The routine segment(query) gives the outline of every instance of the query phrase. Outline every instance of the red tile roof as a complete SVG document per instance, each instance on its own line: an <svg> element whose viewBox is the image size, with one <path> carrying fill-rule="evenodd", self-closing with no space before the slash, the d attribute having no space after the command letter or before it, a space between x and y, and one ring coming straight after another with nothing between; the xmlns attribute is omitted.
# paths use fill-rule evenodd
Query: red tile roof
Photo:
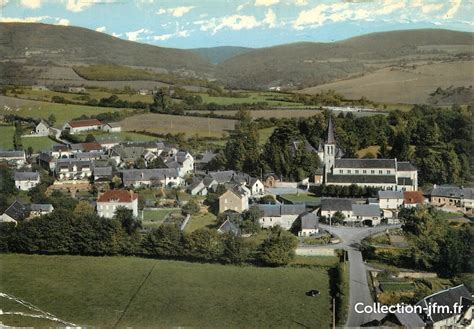
<svg viewBox="0 0 474 329"><path fill-rule="evenodd" d="M124 203L132 202L134 200L138 198L138 195L136 194L131 191L123 190L111 190L104 193L98 197L97 202L110 202L112 201Z"/></svg>
<svg viewBox="0 0 474 329"><path fill-rule="evenodd" d="M100 144L96 142L89 142L85 143L82 143L82 146L84 151L101 150L102 148Z"/></svg>
<svg viewBox="0 0 474 329"><path fill-rule="evenodd" d="M96 119L86 119L82 120L71 121L67 124L70 126L74 128L91 126L102 125L102 122Z"/></svg>
<svg viewBox="0 0 474 329"><path fill-rule="evenodd" d="M407 204L423 204L424 202L424 197L421 191L405 191L404 194L404 203Z"/></svg>

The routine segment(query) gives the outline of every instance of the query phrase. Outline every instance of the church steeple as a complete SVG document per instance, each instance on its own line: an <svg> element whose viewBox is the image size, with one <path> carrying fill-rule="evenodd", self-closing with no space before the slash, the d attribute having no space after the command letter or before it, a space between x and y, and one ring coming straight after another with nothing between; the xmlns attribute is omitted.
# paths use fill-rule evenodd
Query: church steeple
<svg viewBox="0 0 474 329"><path fill-rule="evenodd" d="M327 135L326 144L335 144L334 129L332 121L332 118L330 114L328 124Z"/></svg>
<svg viewBox="0 0 474 329"><path fill-rule="evenodd" d="M327 175L332 172L332 170L335 164L336 147L336 143L334 133L334 128L331 115L329 117L327 135L326 141L324 145L324 166L325 182L327 182Z"/></svg>

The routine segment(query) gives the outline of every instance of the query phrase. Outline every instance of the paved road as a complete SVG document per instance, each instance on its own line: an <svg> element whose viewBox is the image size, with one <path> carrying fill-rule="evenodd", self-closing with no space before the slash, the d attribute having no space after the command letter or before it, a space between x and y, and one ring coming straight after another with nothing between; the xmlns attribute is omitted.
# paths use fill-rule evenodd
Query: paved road
<svg viewBox="0 0 474 329"><path fill-rule="evenodd" d="M382 232L390 228L400 227L400 225L383 226L379 226L372 228L331 227L327 225L320 225L320 227L337 236L342 240L341 243L335 245L332 247L347 250L349 262L349 312L347 321L345 327L350 328L357 327L374 319L377 315L365 314L358 314L355 310L356 303L362 303L365 305L371 305L373 301L369 288L367 278L367 273L366 266L363 260L359 247L361 240L371 235Z"/></svg>

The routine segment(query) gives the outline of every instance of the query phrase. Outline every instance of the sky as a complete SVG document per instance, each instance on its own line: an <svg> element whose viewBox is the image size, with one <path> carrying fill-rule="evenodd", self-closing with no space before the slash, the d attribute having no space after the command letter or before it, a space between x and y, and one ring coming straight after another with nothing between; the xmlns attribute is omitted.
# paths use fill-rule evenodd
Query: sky
<svg viewBox="0 0 474 329"><path fill-rule="evenodd" d="M422 28L440 28L474 32L474 0L173 0L0 0L0 22L33 22L84 27L128 40L168 47L189 48L223 46L266 47L280 44L303 41L330 42L373 32Z"/></svg>

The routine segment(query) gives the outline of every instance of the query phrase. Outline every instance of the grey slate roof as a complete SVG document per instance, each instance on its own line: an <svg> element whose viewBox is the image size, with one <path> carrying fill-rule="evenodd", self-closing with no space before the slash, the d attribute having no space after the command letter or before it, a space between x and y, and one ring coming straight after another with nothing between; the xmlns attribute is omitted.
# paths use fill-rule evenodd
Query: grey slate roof
<svg viewBox="0 0 474 329"><path fill-rule="evenodd" d="M348 199L338 198L322 198L321 201L321 210L324 211L351 211L352 209L352 200Z"/></svg>
<svg viewBox="0 0 474 329"><path fill-rule="evenodd" d="M234 181L232 182L246 183L250 178L250 176L246 174L242 173L236 173L236 172L232 170L227 170L229 171L223 171L209 172L208 175L218 182L220 184L231 182Z"/></svg>
<svg viewBox="0 0 474 329"><path fill-rule="evenodd" d="M415 171L417 170L416 167L409 162L398 162L397 160L397 170L400 171Z"/></svg>
<svg viewBox="0 0 474 329"><path fill-rule="evenodd" d="M38 172L22 172L16 171L14 174L14 180L17 181L23 181L38 180L40 176Z"/></svg>
<svg viewBox="0 0 474 329"><path fill-rule="evenodd" d="M379 199L403 199L403 192L401 191L379 190L378 193Z"/></svg>
<svg viewBox="0 0 474 329"><path fill-rule="evenodd" d="M426 297L417 303L416 305L426 306L431 304L432 305L436 304L440 306L448 305L452 313L454 310L453 304L457 303L461 303L461 299L467 300L474 303L474 299L468 289L462 284L458 286L446 289ZM435 313L433 312L429 318L425 313L421 316L432 322L437 322L449 318L453 316L453 314L445 313Z"/></svg>
<svg viewBox="0 0 474 329"><path fill-rule="evenodd" d="M396 177L397 176L391 175L341 175L328 174L327 179L328 183L343 183L356 184L360 183L369 184L397 184Z"/></svg>
<svg viewBox="0 0 474 329"><path fill-rule="evenodd" d="M18 201L15 201L3 212L13 219L17 221L25 219L29 214L29 208L25 205Z"/></svg>
<svg viewBox="0 0 474 329"><path fill-rule="evenodd" d="M230 233L234 235L240 235L241 231L236 224L235 224L228 219L218 228L218 232L223 233Z"/></svg>
<svg viewBox="0 0 474 329"><path fill-rule="evenodd" d="M326 143L329 144L334 144L336 143L334 133L334 128L331 115L329 115L328 127L327 132L327 136Z"/></svg>
<svg viewBox="0 0 474 329"><path fill-rule="evenodd" d="M0 150L0 158L24 158L25 156L25 152L23 151L4 151Z"/></svg>
<svg viewBox="0 0 474 329"><path fill-rule="evenodd" d="M306 206L303 204L297 204L293 205L291 204L259 204L258 207L263 213L263 217L278 217L284 215L300 215L306 211Z"/></svg>
<svg viewBox="0 0 474 329"><path fill-rule="evenodd" d="M206 164L208 163L217 156L217 154L212 152L206 152L202 154L202 158L200 159L196 159L195 162L198 163Z"/></svg>
<svg viewBox="0 0 474 329"><path fill-rule="evenodd" d="M318 229L319 217L313 213L308 212L301 215L301 228L304 229Z"/></svg>
<svg viewBox="0 0 474 329"><path fill-rule="evenodd" d="M460 188L462 187L452 186L435 186L432 190L430 194L431 196L435 196L450 197L457 198L474 199L474 188L466 187Z"/></svg>
<svg viewBox="0 0 474 329"><path fill-rule="evenodd" d="M335 159L335 168L352 168L373 169L396 169L396 163L395 159L351 159L347 158L345 159Z"/></svg>
<svg viewBox="0 0 474 329"><path fill-rule="evenodd" d="M54 210L54 206L53 208L52 204L31 204L30 206L30 210L33 211L46 211L50 212Z"/></svg>
<svg viewBox="0 0 474 329"><path fill-rule="evenodd" d="M355 216L368 217L380 217L381 215L381 211L379 205L369 204L353 204L352 207L353 215Z"/></svg>
<svg viewBox="0 0 474 329"><path fill-rule="evenodd" d="M167 177L178 177L179 173L177 169L163 168L156 169L137 169L121 170L123 181L148 181L158 179L158 180L162 179L166 176Z"/></svg>
<svg viewBox="0 0 474 329"><path fill-rule="evenodd" d="M93 173L95 175L93 176L109 177L113 176L112 175L112 168L111 166L108 166L104 167L94 167Z"/></svg>

